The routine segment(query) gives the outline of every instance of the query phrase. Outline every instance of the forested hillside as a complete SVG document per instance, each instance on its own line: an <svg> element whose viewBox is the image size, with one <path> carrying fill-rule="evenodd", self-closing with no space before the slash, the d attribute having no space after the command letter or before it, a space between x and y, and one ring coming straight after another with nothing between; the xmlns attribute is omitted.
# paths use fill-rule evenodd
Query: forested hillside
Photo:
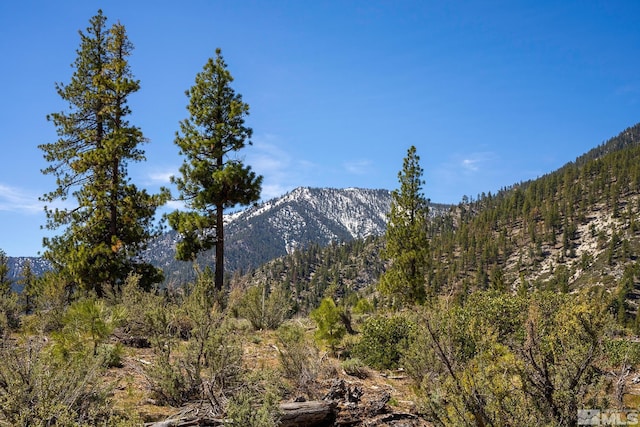
<svg viewBox="0 0 640 427"><path fill-rule="evenodd" d="M340 243L334 242L325 247L315 244L283 257L278 258L263 265L242 276L236 274L231 280L231 286L249 287L263 283L270 283L287 291L293 302L292 309L296 312L307 313L318 306L323 297L328 295L337 300L356 299L373 291L372 286L376 282L384 268L384 264L379 255L383 242L380 236L371 236L365 239L359 239Z"/></svg>
<svg viewBox="0 0 640 427"><path fill-rule="evenodd" d="M464 299L471 291L492 289L510 291L541 289L568 292L585 285L601 285L614 292L621 292L629 317L635 314L634 286L636 275L635 261L640 250L640 125L635 125L558 170L536 179L506 187L496 194L482 194L476 199L465 197L458 205L430 219L431 273L427 282L433 293L452 294ZM285 281L312 294L318 294L316 283L335 283L338 289L364 290L373 285L385 267L378 254L385 240L381 238L321 249L315 246L267 264L253 274L259 280ZM617 289L622 276L627 277L623 288ZM368 277L370 281L354 280L353 277Z"/></svg>
<svg viewBox="0 0 640 427"><path fill-rule="evenodd" d="M432 236L433 273L429 286L442 292L453 292L463 296L476 289L518 290L545 289L567 292L586 285L601 285L614 291L625 273L631 282L635 282L635 262L640 246L638 216L640 211L640 124L624 131L601 146L558 170L535 180L505 188L496 195L483 195L477 200L459 204L452 216L451 226L438 226Z"/></svg>

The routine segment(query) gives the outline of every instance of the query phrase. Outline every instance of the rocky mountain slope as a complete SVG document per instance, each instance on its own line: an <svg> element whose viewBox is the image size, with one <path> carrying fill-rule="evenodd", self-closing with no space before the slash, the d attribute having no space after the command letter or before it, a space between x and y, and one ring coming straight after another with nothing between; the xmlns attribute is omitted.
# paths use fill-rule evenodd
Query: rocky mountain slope
<svg viewBox="0 0 640 427"><path fill-rule="evenodd" d="M226 268L228 272L247 271L273 259L313 245L324 247L333 242L345 242L384 234L386 227L386 218L391 202L391 192L383 189L348 188L344 189L299 187L282 196L227 216L225 233L226 245L225 250ZM179 237L175 232L170 232L153 242L145 256L164 270L170 281L179 282L190 277L193 271L191 264L174 260L175 245ZM214 253L208 252L199 256L199 265L211 265ZM449 209L448 205L432 204L432 215L438 215Z"/></svg>
<svg viewBox="0 0 640 427"><path fill-rule="evenodd" d="M628 310L637 304L627 298L640 280L637 259L640 252L640 124L628 129L558 170L540 178L503 189L500 193L459 207L456 213L462 220L458 229L442 230L433 241L434 250L435 280L449 292L467 292L475 288L519 289L524 290L546 288L569 292L583 286L596 286L620 293Z"/></svg>
<svg viewBox="0 0 640 427"><path fill-rule="evenodd" d="M386 190L354 189L328 189L300 187L282 196L229 215L225 218L225 255L227 271L248 270L274 258L281 256L314 243L324 246L333 241L345 241L383 233L391 199L390 192ZM175 245L180 237L177 233L170 231L152 243L145 256L158 266L162 268L173 281L180 281L193 270L191 264L174 260ZM209 251L199 256L199 265L210 265L213 261L213 252Z"/></svg>
<svg viewBox="0 0 640 427"><path fill-rule="evenodd" d="M346 241L384 233L386 226L386 216L390 207L390 192L386 190L372 190L352 188L342 189L300 187L285 195L228 217L227 232L232 237L229 242L228 250L232 252L236 249L263 252L263 249L250 244L257 236L266 235L276 237L273 248L279 252L289 253L313 243L324 246L333 241Z"/></svg>
<svg viewBox="0 0 640 427"><path fill-rule="evenodd" d="M8 257L8 265L9 271L8 276L10 280L15 281L19 279L27 263L30 263L30 268L34 275L39 276L46 272L50 267L47 261L40 257Z"/></svg>

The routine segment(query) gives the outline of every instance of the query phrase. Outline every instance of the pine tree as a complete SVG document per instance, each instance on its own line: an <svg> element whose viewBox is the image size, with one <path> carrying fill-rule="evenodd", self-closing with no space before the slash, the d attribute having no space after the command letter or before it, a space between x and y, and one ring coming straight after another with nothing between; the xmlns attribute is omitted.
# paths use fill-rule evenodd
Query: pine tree
<svg viewBox="0 0 640 427"><path fill-rule="evenodd" d="M385 236L386 244L382 254L384 258L390 261L389 267L380 279L379 288L381 292L390 296L399 303L423 303L426 298L426 281L429 249L427 224L428 216L428 201L422 193L423 179L423 170L419 164L419 157L416 153L416 148L411 145L404 160L402 171L398 175L401 189L392 191L392 202Z"/></svg>
<svg viewBox="0 0 640 427"><path fill-rule="evenodd" d="M35 309L35 301L40 292L38 279L35 273L34 273L31 261L27 259L22 266L20 274L20 279L16 282L23 287L20 295L22 304L22 308L25 314L29 314Z"/></svg>
<svg viewBox="0 0 640 427"><path fill-rule="evenodd" d="M182 121L175 142L180 148L180 153L186 157L180 169L182 177L173 177L172 181L177 187L188 211L175 211L167 216L171 227L180 233L182 240L178 243L176 257L181 260L195 260L199 253L215 246L215 265L214 282L217 289L222 289L224 274L224 233L223 214L225 209L238 205L247 205L259 200L262 177L257 175L239 159L231 155L244 148L252 134L252 129L245 126L245 118L249 113L249 105L243 102L241 95L237 94L230 85L233 79L218 47L215 59L210 58L201 72L197 74L195 84L186 93L189 98L188 110L191 117Z"/></svg>
<svg viewBox="0 0 640 427"><path fill-rule="evenodd" d="M0 249L0 339L8 331L17 328L20 322L19 315L18 299L17 295L13 290L12 285L13 281L9 277L10 268L9 267L9 258L4 251Z"/></svg>
<svg viewBox="0 0 640 427"><path fill-rule="evenodd" d="M0 297L8 295L11 291L11 286L12 282L9 277L9 259L4 251L0 249Z"/></svg>
<svg viewBox="0 0 640 427"><path fill-rule="evenodd" d="M315 335L318 340L325 341L335 354L336 347L345 335L346 331L345 327L341 320L341 310L336 305L332 298L326 296L322 301L318 308L314 309L310 314L311 319L316 323L317 327Z"/></svg>
<svg viewBox="0 0 640 427"><path fill-rule="evenodd" d="M140 82L134 79L127 61L133 47L126 34L125 27L118 23L107 29L105 16L99 10L84 33L80 32L81 41L73 67L74 72L69 83L56 85L58 95L69 104L69 110L51 114L46 118L56 126L59 138L56 142L39 145L50 165L41 172L56 176L57 188L41 197L46 202L65 201L71 197L75 200L75 206L60 208L46 208L48 230L65 229L61 235L44 239L45 257L64 278L77 288L94 291L100 296L109 288L118 289L128 274L135 272L143 273L145 281L140 284L146 287L161 280L161 273L150 265L139 260L139 254L157 231L153 222L156 209L168 200L168 190L163 189L159 195L151 195L132 184L127 174L127 164L144 160L144 153L138 146L146 141L140 129L130 124L126 118L131 112L127 104L129 96L139 90Z"/></svg>

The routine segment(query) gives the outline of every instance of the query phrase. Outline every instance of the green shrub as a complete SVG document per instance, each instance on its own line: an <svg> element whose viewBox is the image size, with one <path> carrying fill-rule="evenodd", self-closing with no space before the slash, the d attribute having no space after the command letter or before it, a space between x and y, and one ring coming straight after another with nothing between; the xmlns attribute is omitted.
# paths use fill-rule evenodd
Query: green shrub
<svg viewBox="0 0 640 427"><path fill-rule="evenodd" d="M342 369L344 370L347 375L353 376L361 379L368 378L369 374L365 365L359 358L351 358L344 360L341 364Z"/></svg>
<svg viewBox="0 0 640 427"><path fill-rule="evenodd" d="M173 311L166 307L157 307L148 315L152 325L156 325L156 331L151 341L156 355L156 363L145 370L155 397L162 403L178 406L192 400L204 400L210 402L214 413L220 413L224 411L223 403L238 386L242 372L242 349L238 336L231 328L230 323L225 321L225 313L220 309L218 297L208 274L201 274L181 305L172 306ZM189 325L186 344L179 342L171 326L175 324L175 319L180 319L180 324Z"/></svg>
<svg viewBox="0 0 640 427"><path fill-rule="evenodd" d="M156 359L154 363L145 368L145 374L149 383L154 396L160 404L166 404L177 407L182 405L192 399L195 399L201 396L201 378L196 378L191 368L180 360L174 360L169 349L156 349Z"/></svg>
<svg viewBox="0 0 640 427"><path fill-rule="evenodd" d="M67 309L62 318L62 329L53 334L55 343L54 350L60 355L67 357L78 355L84 356L88 350L92 356L97 356L99 345L107 339L122 320L124 313L120 308L107 306L104 300L88 299L83 299L75 302Z"/></svg>
<svg viewBox="0 0 640 427"><path fill-rule="evenodd" d="M70 303L71 299L72 290L63 277L53 272L47 272L38 279L40 288L40 292L36 295L35 302L35 320L32 325L34 330L40 331L45 333L58 330L62 328L63 318L66 309Z"/></svg>
<svg viewBox="0 0 640 427"><path fill-rule="evenodd" d="M248 288L238 303L237 310L238 314L249 321L255 330L270 329L277 329L289 316L291 309L289 299L283 289L279 287L274 288L269 292L265 285Z"/></svg>
<svg viewBox="0 0 640 427"><path fill-rule="evenodd" d="M235 427L274 427L278 425L281 414L278 404L284 393L284 386L278 372L268 369L264 369L245 373L243 377L241 388L232 396L227 405L226 412L226 418L230 421L229 425Z"/></svg>
<svg viewBox="0 0 640 427"><path fill-rule="evenodd" d="M19 314L20 310L19 301L17 294L10 290L8 293L0 295L0 336L6 333L17 330L20 325L20 318Z"/></svg>
<svg viewBox="0 0 640 427"><path fill-rule="evenodd" d="M275 427L279 425L279 418L278 407L275 402L265 402L256 404L256 397L244 389L229 401L227 408L227 417L230 421L229 426L234 427Z"/></svg>
<svg viewBox="0 0 640 427"><path fill-rule="evenodd" d="M121 293L116 295L116 299L126 314L121 324L122 331L132 338L142 338L149 339L154 333L154 326L150 320L150 312L165 305L164 298L152 292L146 292L139 286L140 276L136 274L129 275L121 289Z"/></svg>
<svg viewBox="0 0 640 427"><path fill-rule="evenodd" d="M107 392L100 378L103 372L98 358L88 357L84 358L60 359L50 352L43 338L39 337L23 342L3 341L0 345L0 418L0 425L48 426L53 425L65 426L78 425L106 425L106 421L111 418L111 407L107 398Z"/></svg>
<svg viewBox="0 0 640 427"><path fill-rule="evenodd" d="M319 371L318 357L318 349L311 341L307 339L304 328L298 325L284 323L277 331L279 343L278 350L278 355L282 371L284 377L292 381L295 388L300 391L306 392L310 392L317 379Z"/></svg>
<svg viewBox="0 0 640 427"><path fill-rule="evenodd" d="M364 323L360 340L355 346L354 351L354 355L359 358L368 365L376 369L392 369L396 368L403 352L407 347L407 342L414 324L402 315L396 315L392 317L377 316L370 318Z"/></svg>
<svg viewBox="0 0 640 427"><path fill-rule="evenodd" d="M571 294L535 291L525 297L494 292L476 292L461 306L453 306L444 297L435 305L424 311L403 357L404 368L416 387L416 393L422 413L437 425L576 425L576 408L610 407L608 389L612 382L595 363L600 363L605 332L612 327L612 319L605 305L588 292Z"/></svg>
<svg viewBox="0 0 640 427"><path fill-rule="evenodd" d="M98 356L103 360L103 366L107 368L119 368L123 366L122 362L124 354L124 346L120 343L113 344L105 344L100 347L98 352Z"/></svg>
<svg viewBox="0 0 640 427"><path fill-rule="evenodd" d="M620 366L622 363L634 366L640 363L640 343L622 339L620 340L606 340L603 342L604 352L607 359L613 366Z"/></svg>
<svg viewBox="0 0 640 427"><path fill-rule="evenodd" d="M9 279L9 275L8 258L2 249L0 249L0 336L12 330L16 330L20 323L20 316L21 308L18 296L12 289L12 280Z"/></svg>
<svg viewBox="0 0 640 427"><path fill-rule="evenodd" d="M360 298L355 305L352 311L356 314L361 314L359 315L372 313L375 309L373 303L366 298Z"/></svg>
<svg viewBox="0 0 640 427"><path fill-rule="evenodd" d="M317 327L315 334L316 339L326 342L326 343L335 354L336 348L347 331L341 319L341 311L336 305L334 301L330 298L324 298L319 307L310 313L310 317L316 323Z"/></svg>

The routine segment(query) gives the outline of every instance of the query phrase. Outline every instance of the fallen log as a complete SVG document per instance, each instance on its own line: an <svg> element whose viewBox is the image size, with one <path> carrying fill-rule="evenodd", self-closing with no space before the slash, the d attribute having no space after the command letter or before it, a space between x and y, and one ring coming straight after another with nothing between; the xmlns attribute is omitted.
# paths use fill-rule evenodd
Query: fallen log
<svg viewBox="0 0 640 427"><path fill-rule="evenodd" d="M145 427L211 427L224 426L225 421L220 419L198 418L185 418L181 419L177 419L151 423L145 423Z"/></svg>
<svg viewBox="0 0 640 427"><path fill-rule="evenodd" d="M284 427L305 426L311 427L312 426L330 426L336 418L336 402L326 401L308 401L306 402L293 402L283 403L279 406L281 411L280 426Z"/></svg>
<svg viewBox="0 0 640 427"><path fill-rule="evenodd" d="M154 423L145 423L145 427L217 427L225 425L225 420L214 418L179 418L174 420L159 421Z"/></svg>
<svg viewBox="0 0 640 427"><path fill-rule="evenodd" d="M305 402L293 402L283 403L279 405L281 416L279 425L282 427L314 427L331 426L336 418L336 403L328 401L309 401ZM205 418L189 418L185 417L152 423L145 424L146 427L179 427L202 426L221 426L225 424L225 420L221 419Z"/></svg>

